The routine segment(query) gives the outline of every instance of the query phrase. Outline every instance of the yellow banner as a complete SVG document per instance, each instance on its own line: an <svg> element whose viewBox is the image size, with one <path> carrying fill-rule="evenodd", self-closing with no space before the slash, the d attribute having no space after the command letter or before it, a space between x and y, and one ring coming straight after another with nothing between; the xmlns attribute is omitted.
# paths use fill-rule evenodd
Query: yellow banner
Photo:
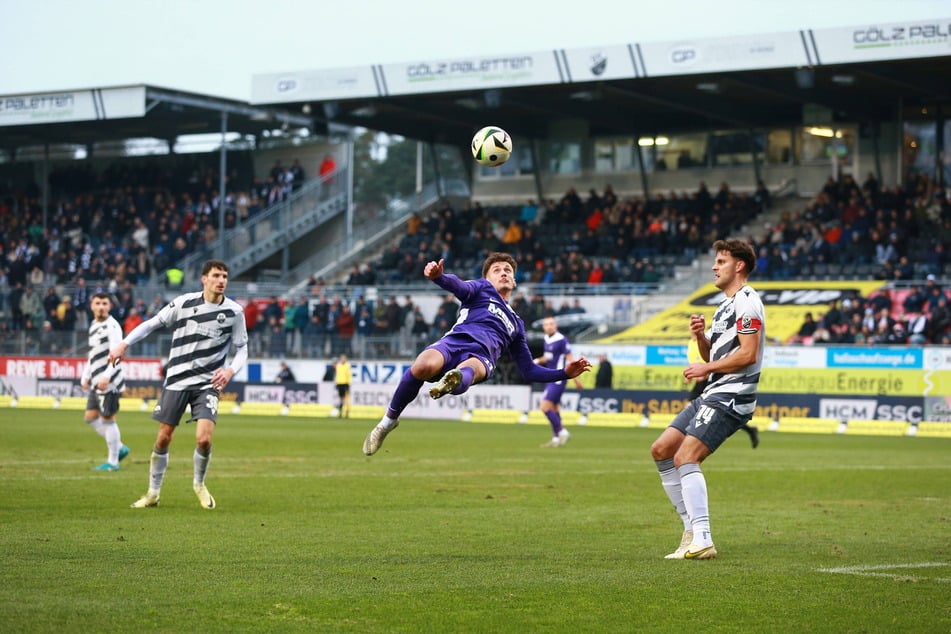
<svg viewBox="0 0 951 634"><path fill-rule="evenodd" d="M832 300L840 300L855 293L864 298L884 285L882 281L808 281L800 280L783 282L752 281L751 285L761 296L767 313L766 334L770 341L784 343L800 329L806 312L811 312L817 321ZM709 325L716 307L724 296L720 290L711 284L703 287L676 305L651 317L647 320L615 335L597 341L597 343L650 344L684 343L690 336L688 326L690 314L705 314Z"/></svg>
<svg viewBox="0 0 951 634"><path fill-rule="evenodd" d="M758 389L759 393L782 394L812 394L854 396L938 396L951 394L951 371L939 370L836 369L814 369L768 368L762 371ZM620 390L667 391L687 391L689 387L682 375L683 368L672 366L615 366L613 387Z"/></svg>
<svg viewBox="0 0 951 634"><path fill-rule="evenodd" d="M762 371L758 391L765 393L812 394L855 396L934 396L951 393L951 371L896 370L876 369L808 369L775 368Z"/></svg>

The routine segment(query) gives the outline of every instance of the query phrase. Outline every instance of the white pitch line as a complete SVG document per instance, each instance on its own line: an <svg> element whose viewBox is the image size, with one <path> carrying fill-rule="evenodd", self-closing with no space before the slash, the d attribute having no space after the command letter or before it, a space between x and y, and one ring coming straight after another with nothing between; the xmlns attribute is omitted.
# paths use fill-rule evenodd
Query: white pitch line
<svg viewBox="0 0 951 634"><path fill-rule="evenodd" d="M933 581L941 583L951 583L951 577L925 577L913 576L897 572L893 573L877 572L883 570L892 570L899 571L909 569L916 569L946 567L951 567L951 562L921 562L919 563L888 564L826 568L817 569L818 572L837 574L847 574L855 576L887 578L897 580L911 580L917 582Z"/></svg>
<svg viewBox="0 0 951 634"><path fill-rule="evenodd" d="M840 573L846 573L856 571L877 570L881 570L901 568L925 568L951 566L950 562L923 562L919 563L897 564L863 565L818 569L823 572Z"/></svg>
<svg viewBox="0 0 951 634"><path fill-rule="evenodd" d="M817 465L813 467L805 467L800 465L775 463L758 465L718 465L711 467L711 471L724 472L743 472L786 471L806 472L827 471L922 471L951 470L951 462L942 464L924 464L920 465L900 464L891 465L855 464L831 466L827 465ZM39 459L0 461L0 468L21 467L47 467L55 465L93 464L96 460L89 458L77 459ZM275 456L247 457L215 456L214 460L215 464L220 464L233 462L243 464L254 462L274 463ZM636 471L636 467L648 466L653 467L654 463L650 459L639 460L625 460L623 471ZM280 459L284 463L304 463L313 459L305 456ZM172 458L173 462L179 461L191 463L191 447L186 457L178 456ZM146 463L149 453L140 453L136 461ZM499 462L521 463L522 458L511 458ZM468 461L462 457L453 461L455 464ZM390 460L399 460L399 458L390 458Z"/></svg>

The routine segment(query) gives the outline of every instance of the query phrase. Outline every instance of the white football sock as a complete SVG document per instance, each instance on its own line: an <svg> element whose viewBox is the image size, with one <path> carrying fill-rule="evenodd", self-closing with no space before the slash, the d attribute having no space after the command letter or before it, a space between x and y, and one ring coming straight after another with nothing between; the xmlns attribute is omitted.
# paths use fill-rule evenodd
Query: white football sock
<svg viewBox="0 0 951 634"><path fill-rule="evenodd" d="M683 497L688 514L690 518L693 532L693 543L705 547L713 544L710 528L710 523L708 505L708 496L705 478L698 463L687 463L678 468L682 485Z"/></svg>
<svg viewBox="0 0 951 634"><path fill-rule="evenodd" d="M103 427L103 421L98 417L92 420L86 420L86 423L99 435L104 438L106 438L105 431Z"/></svg>
<svg viewBox="0 0 951 634"><path fill-rule="evenodd" d="M154 448L150 458L150 491L159 492L162 486L169 459L169 455L167 449L162 453L158 453Z"/></svg>
<svg viewBox="0 0 951 634"><path fill-rule="evenodd" d="M196 446L193 456L194 468L194 486L203 486L208 466L210 461L211 452L210 448L207 454L202 454Z"/></svg>
<svg viewBox="0 0 951 634"><path fill-rule="evenodd" d="M106 441L108 449L108 463L112 465L118 465L119 460L118 458L119 452L122 446L120 431L116 420L110 421L102 421L102 425L104 429L104 437Z"/></svg>
<svg viewBox="0 0 951 634"><path fill-rule="evenodd" d="M691 528L691 522L685 506L680 475L674 465L672 458L658 461L655 461L659 472L664 490L682 520L685 530Z"/></svg>

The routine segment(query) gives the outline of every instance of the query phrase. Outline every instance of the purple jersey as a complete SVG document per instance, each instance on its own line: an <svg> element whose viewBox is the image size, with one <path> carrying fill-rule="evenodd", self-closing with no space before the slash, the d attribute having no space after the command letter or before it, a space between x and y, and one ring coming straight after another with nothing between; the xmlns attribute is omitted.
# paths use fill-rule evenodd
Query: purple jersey
<svg viewBox="0 0 951 634"><path fill-rule="evenodd" d="M551 335L545 335L543 352L544 366L551 369L563 369L567 361L567 355L571 352L569 340L558 331ZM567 383L567 379L561 381L553 382L546 386L543 398L555 404L559 404Z"/></svg>
<svg viewBox="0 0 951 634"><path fill-rule="evenodd" d="M488 280L483 278L474 280L464 281L452 274L443 274L433 282L456 296L461 301L461 308L456 322L445 336L468 338L485 350L485 354L495 363L504 351L508 350L523 377L531 381L546 382L564 380L566 376L563 369L552 370L535 365L526 340L524 323Z"/></svg>
<svg viewBox="0 0 951 634"><path fill-rule="evenodd" d="M556 331L553 335L545 335L543 352L544 366L551 369L564 369L567 361L567 357L571 352L570 344L567 338L559 332ZM563 392L563 388L566 381L559 382ZM547 388L550 390L556 385L551 385ZM548 399L556 402L556 399Z"/></svg>
<svg viewBox="0 0 951 634"><path fill-rule="evenodd" d="M545 367L553 369L563 369L566 364L566 357L571 351L570 344L566 337L559 332L556 332L552 335L545 335L544 340L544 351Z"/></svg>

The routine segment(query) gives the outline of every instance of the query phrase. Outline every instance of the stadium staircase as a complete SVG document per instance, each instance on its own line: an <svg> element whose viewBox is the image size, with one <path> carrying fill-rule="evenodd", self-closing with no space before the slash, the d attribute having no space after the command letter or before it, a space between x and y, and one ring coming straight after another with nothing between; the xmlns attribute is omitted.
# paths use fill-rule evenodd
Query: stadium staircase
<svg viewBox="0 0 951 634"><path fill-rule="evenodd" d="M352 235L347 240L345 218L338 218L329 227L340 238L321 248L312 249L308 256L297 264L281 280L295 285L288 290L291 295L303 291L310 275L332 282L345 283L348 274L352 267L365 262L375 262L387 246L397 241L404 235L407 221L414 212L426 217L445 200L457 207L470 199L468 184L458 179L443 179L429 183L401 204L393 204L369 217L363 214L360 209L355 210Z"/></svg>
<svg viewBox="0 0 951 634"><path fill-rule="evenodd" d="M326 226L335 219L344 216L348 205L348 196L345 186L348 174L339 172L333 182L326 184L316 179L307 183L285 200L272 205L238 226L224 231L214 242L204 245L177 265L185 272L186 280L198 280L203 262L212 256L229 262L231 278L236 278L256 269L277 262L281 271L285 272L315 246L319 247L327 238Z"/></svg>

